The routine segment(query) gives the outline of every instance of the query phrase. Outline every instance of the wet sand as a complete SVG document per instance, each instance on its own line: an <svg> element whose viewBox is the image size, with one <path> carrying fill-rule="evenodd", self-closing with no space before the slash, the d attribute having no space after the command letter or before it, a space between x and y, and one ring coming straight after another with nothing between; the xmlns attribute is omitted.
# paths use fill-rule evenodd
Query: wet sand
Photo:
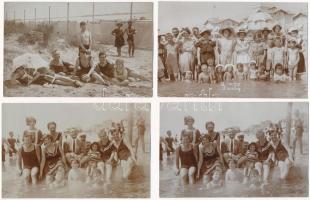
<svg viewBox="0 0 310 200"><path fill-rule="evenodd" d="M47 48L44 48L38 45L26 45L20 44L17 40L20 34L13 34L5 37L4 48L4 96L11 97L52 97L50 96L59 97L115 97L148 97L152 96L152 50L148 50L136 49L134 58L129 58L127 55L127 45L122 50L123 57L120 57L124 60L125 66L146 77L149 81L140 81L132 82L128 87L122 87L114 85L107 87L99 84L89 83L80 88L69 87L67 86L53 85L50 87L45 87L37 85L31 85L27 87L20 86L16 87L11 87L6 80L10 79L10 75L13 71L12 60L16 57L25 53L33 53L40 54L41 57L48 62L51 58L51 52L55 49L59 49L63 60L75 64L75 59L76 61L78 51L76 47L72 47L66 43L65 39L57 38L52 38ZM119 57L116 57L116 49L112 45L96 44L96 50L91 53L95 58L95 63L98 63L98 55L99 49L105 49L109 60L114 62Z"/></svg>
<svg viewBox="0 0 310 200"><path fill-rule="evenodd" d="M274 169L272 183L269 192L264 193L260 190L255 191L249 190L244 184L227 185L222 188L210 191L206 191L206 186L200 181L193 185L189 185L181 186L179 180L179 176L175 176L175 168L174 155L169 157L169 160L164 153L164 159L160 167L160 198L187 197L307 197L309 194L308 188L309 178L308 166L309 160L309 149L308 144L304 144L304 155L300 155L298 147L296 149L296 158L294 163L294 167L292 167L288 177L288 181L285 183L281 183L278 181L279 175L279 170L277 167ZM304 137L304 141L308 143L308 137Z"/></svg>
<svg viewBox="0 0 310 200"><path fill-rule="evenodd" d="M195 82L194 83L174 82L158 82L158 95L162 97L194 97L217 98L307 98L307 82L306 77L302 77L302 80L286 83L278 83L258 81L246 81L238 83L228 84L199 84Z"/></svg>

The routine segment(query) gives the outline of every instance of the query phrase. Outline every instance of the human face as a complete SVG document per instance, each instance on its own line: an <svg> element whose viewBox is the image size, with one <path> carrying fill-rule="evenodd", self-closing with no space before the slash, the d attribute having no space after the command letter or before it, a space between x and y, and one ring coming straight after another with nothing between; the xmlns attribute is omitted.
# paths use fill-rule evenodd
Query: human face
<svg viewBox="0 0 310 200"><path fill-rule="evenodd" d="M199 32L198 28L193 28L193 30L192 30L194 35L198 35L199 33Z"/></svg>
<svg viewBox="0 0 310 200"><path fill-rule="evenodd" d="M9 136L12 137L14 136L14 133L13 132L9 132Z"/></svg>
<svg viewBox="0 0 310 200"><path fill-rule="evenodd" d="M283 70L278 68L277 70L276 68L276 74L281 75L283 74Z"/></svg>
<svg viewBox="0 0 310 200"><path fill-rule="evenodd" d="M202 72L206 73L208 71L208 67L206 65L202 65L201 70L202 68Z"/></svg>
<svg viewBox="0 0 310 200"><path fill-rule="evenodd" d="M246 35L244 34L246 33L240 33L239 36L240 39L244 39Z"/></svg>
<svg viewBox="0 0 310 200"><path fill-rule="evenodd" d="M51 144L52 141L51 141L49 137L46 137L43 142L44 142L44 143L47 147L50 143Z"/></svg>
<svg viewBox="0 0 310 200"><path fill-rule="evenodd" d="M209 132L213 132L214 131L214 127L213 123L208 123L206 128L207 128L208 133Z"/></svg>
<svg viewBox="0 0 310 200"><path fill-rule="evenodd" d="M168 130L167 134L169 137L173 134L169 131Z"/></svg>
<svg viewBox="0 0 310 200"><path fill-rule="evenodd" d="M213 66L214 64L214 60L212 58L208 58L210 59L207 59L207 65L209 66Z"/></svg>
<svg viewBox="0 0 310 200"><path fill-rule="evenodd" d="M280 39L276 39L275 42L275 46L277 47L281 47L281 40Z"/></svg>
<svg viewBox="0 0 310 200"><path fill-rule="evenodd" d="M251 63L250 65L251 69L255 69L256 68L256 64L255 63Z"/></svg>
<svg viewBox="0 0 310 200"><path fill-rule="evenodd" d="M298 31L292 31L291 34L291 36L296 37L298 35Z"/></svg>
<svg viewBox="0 0 310 200"><path fill-rule="evenodd" d="M256 149L254 145L251 145L250 150L251 152L255 152L255 148Z"/></svg>
<svg viewBox="0 0 310 200"><path fill-rule="evenodd" d="M192 126L194 124L194 120L190 119L188 121L187 119L187 124L188 126Z"/></svg>
<svg viewBox="0 0 310 200"><path fill-rule="evenodd" d="M276 33L279 33L281 30L279 26L276 26L274 29L275 34Z"/></svg>
<svg viewBox="0 0 310 200"><path fill-rule="evenodd" d="M71 163L71 167L74 169L80 168L79 167L79 165L77 161L75 160L74 159Z"/></svg>
<svg viewBox="0 0 310 200"><path fill-rule="evenodd" d="M121 138L119 131L115 130L114 130L112 134L112 136L115 141L119 141Z"/></svg>
<svg viewBox="0 0 310 200"><path fill-rule="evenodd" d="M92 146L92 150L95 151L99 150L98 149L98 146L96 144Z"/></svg>
<svg viewBox="0 0 310 200"><path fill-rule="evenodd" d="M189 38L189 33L186 31L184 31L182 35L183 35L184 38Z"/></svg>
<svg viewBox="0 0 310 200"><path fill-rule="evenodd" d="M218 73L219 72L222 72L222 67L221 66L217 68Z"/></svg>
<svg viewBox="0 0 310 200"><path fill-rule="evenodd" d="M177 29L173 29L172 32L175 37L178 36L179 32L179 30Z"/></svg>
<svg viewBox="0 0 310 200"><path fill-rule="evenodd" d="M36 123L36 121L32 119L27 119L26 124L31 127L34 127Z"/></svg>
<svg viewBox="0 0 310 200"><path fill-rule="evenodd" d="M232 131L229 131L228 134L230 139L234 139L235 135Z"/></svg>
<svg viewBox="0 0 310 200"><path fill-rule="evenodd" d="M102 54L99 58L100 63L106 63L106 55L104 54Z"/></svg>
<svg viewBox="0 0 310 200"><path fill-rule="evenodd" d="M56 125L53 123L49 124L49 127L48 128L50 132L56 132Z"/></svg>
<svg viewBox="0 0 310 200"><path fill-rule="evenodd" d="M241 72L243 71L243 66L239 64L238 67L238 71Z"/></svg>
<svg viewBox="0 0 310 200"><path fill-rule="evenodd" d="M223 36L226 38L228 38L230 34L230 31L227 29L226 28L223 32Z"/></svg>
<svg viewBox="0 0 310 200"><path fill-rule="evenodd" d="M82 31L85 31L86 29L86 25L81 25L80 27Z"/></svg>
<svg viewBox="0 0 310 200"><path fill-rule="evenodd" d="M70 136L74 139L76 139L78 134L79 133L75 130L74 130L70 132Z"/></svg>
<svg viewBox="0 0 310 200"><path fill-rule="evenodd" d="M271 140L274 142L278 141L278 137L276 131L274 131L269 135L271 136Z"/></svg>

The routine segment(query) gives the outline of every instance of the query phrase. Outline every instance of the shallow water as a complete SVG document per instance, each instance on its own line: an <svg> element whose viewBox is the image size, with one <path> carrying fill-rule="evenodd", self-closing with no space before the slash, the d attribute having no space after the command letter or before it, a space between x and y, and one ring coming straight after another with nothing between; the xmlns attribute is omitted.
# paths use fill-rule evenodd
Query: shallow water
<svg viewBox="0 0 310 200"><path fill-rule="evenodd" d="M214 98L218 97L229 98L307 98L307 82L305 76L299 81L294 81L287 83L278 83L258 81L245 81L238 83L215 84L199 84L195 82L194 83L174 82L160 82L158 85L158 92L159 96L180 97L205 97Z"/></svg>
<svg viewBox="0 0 310 200"><path fill-rule="evenodd" d="M164 156L164 160L160 168L160 197L164 198L179 197L304 197L308 196L309 181L308 180L308 155L296 158L296 163L304 162L304 166L300 166L294 170L299 175L297 178L296 174L292 176L287 183L281 183L277 182L277 177L279 177L279 172L276 167L273 173L273 180L271 185L267 191L263 191L259 188L256 190L251 190L241 183L227 186L227 185L222 188L209 191L206 190L206 186L199 182L193 185L189 185L181 186L179 182L179 177L175 175L174 167L174 158L172 157L167 160Z"/></svg>
<svg viewBox="0 0 310 200"><path fill-rule="evenodd" d="M143 159L145 161L143 165L140 164L143 162L138 160L138 171L140 177L136 179L126 181L122 180L121 175L121 168L116 168L113 173L112 177L112 184L108 185L104 184L99 188L91 188L84 184L76 189L70 189L67 184L65 187L51 190L43 183L41 183L35 186L31 185L24 185L21 180L17 175L16 170L15 163L14 159L5 163L5 171L2 172L2 197L7 198L34 198L32 197L41 198L102 198L106 197L113 198L148 198L150 195L150 190L149 165L145 163L149 161L149 154L146 154Z"/></svg>

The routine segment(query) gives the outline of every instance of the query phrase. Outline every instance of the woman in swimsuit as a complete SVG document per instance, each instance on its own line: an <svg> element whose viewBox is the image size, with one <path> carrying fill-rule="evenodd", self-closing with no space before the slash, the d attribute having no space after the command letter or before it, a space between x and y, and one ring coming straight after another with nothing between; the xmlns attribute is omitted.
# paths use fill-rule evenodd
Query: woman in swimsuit
<svg viewBox="0 0 310 200"><path fill-rule="evenodd" d="M120 160L120 162L122 169L122 173L123 171L122 177L127 180L131 173L133 168L136 164L136 160L134 156L135 155L132 147L130 143L126 139L122 137L120 132L115 129L111 129L112 141L113 144L115 149L117 160Z"/></svg>
<svg viewBox="0 0 310 200"><path fill-rule="evenodd" d="M99 150L101 154L101 160L97 165L100 170L101 170L103 178L105 177L106 182L109 183L111 182L112 171L112 167L114 159L114 147L112 143L109 139L106 131L102 129L98 135L100 139L99 143L98 141L99 146Z"/></svg>
<svg viewBox="0 0 310 200"><path fill-rule="evenodd" d="M52 137L52 141L54 142L58 142L61 146L62 144L62 134L61 132L57 132L56 129L56 123L54 122L49 122L47 125L48 131L49 129L49 133Z"/></svg>
<svg viewBox="0 0 310 200"><path fill-rule="evenodd" d="M213 174L216 170L221 170L222 172L222 164L220 158L220 153L217 148L217 144L213 142L212 143L212 139L209 135L205 134L202 138L202 144L199 148L199 158L197 175L197 179L199 179L201 174L203 174L203 180L204 184L206 184L211 181Z"/></svg>
<svg viewBox="0 0 310 200"><path fill-rule="evenodd" d="M125 42L124 37L124 33L125 33L123 29L122 28L123 24L121 22L117 22L119 23L116 23L117 28L116 28L112 31L112 35L115 36L115 46L117 49L118 57L121 57L121 49L123 45L124 47Z"/></svg>
<svg viewBox="0 0 310 200"><path fill-rule="evenodd" d="M183 185L187 183L188 179L190 184L194 184L195 180L195 174L197 166L198 156L197 148L191 143L190 138L188 135L184 135L180 137L182 138L182 143L176 150L176 175L180 174L181 178L181 182Z"/></svg>
<svg viewBox="0 0 310 200"><path fill-rule="evenodd" d="M37 176L39 171L40 165L39 161L40 159L40 148L32 143L32 139L31 135L28 135L24 136L24 142L20 149L18 151L18 155L17 164L19 172L19 175L23 175L24 180L25 184L28 184L31 179L32 184L36 184L37 182Z"/></svg>
<svg viewBox="0 0 310 200"><path fill-rule="evenodd" d="M42 179L45 175L47 184L51 183L54 179L56 172L59 169L57 168L64 167L65 169L69 169L68 168L64 154L61 145L56 142L53 142L53 137L50 135L46 135L43 140L44 142L44 148L42 148L42 157L40 171L40 179Z"/></svg>

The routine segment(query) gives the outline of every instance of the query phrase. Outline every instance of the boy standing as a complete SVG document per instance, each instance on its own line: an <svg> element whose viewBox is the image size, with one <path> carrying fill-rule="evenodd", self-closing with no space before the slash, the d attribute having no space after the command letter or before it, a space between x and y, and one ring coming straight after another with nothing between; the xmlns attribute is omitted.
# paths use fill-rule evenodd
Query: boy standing
<svg viewBox="0 0 310 200"><path fill-rule="evenodd" d="M91 49L92 39L91 32L87 30L86 24L83 20L80 24L80 27L81 31L79 37L80 40L78 41L80 42L79 47L79 51L81 51L82 50L87 52L87 54L91 54Z"/></svg>

